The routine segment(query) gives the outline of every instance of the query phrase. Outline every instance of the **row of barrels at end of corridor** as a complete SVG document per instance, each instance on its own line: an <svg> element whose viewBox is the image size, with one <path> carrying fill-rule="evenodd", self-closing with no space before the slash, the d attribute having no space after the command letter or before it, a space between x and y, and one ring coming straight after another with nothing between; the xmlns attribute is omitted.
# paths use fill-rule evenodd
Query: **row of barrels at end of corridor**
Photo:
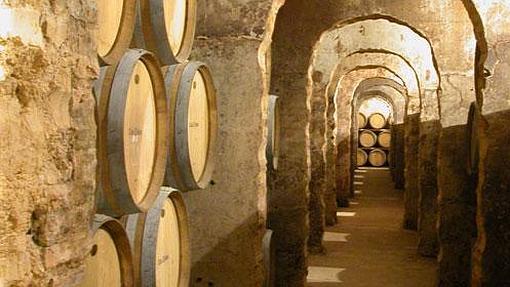
<svg viewBox="0 0 510 287"><path fill-rule="evenodd" d="M384 148L389 148L391 145L391 131L389 130L371 131L373 130L361 130L359 134L359 144L363 147L368 148L373 147L377 145Z"/></svg>
<svg viewBox="0 0 510 287"><path fill-rule="evenodd" d="M374 113L367 117L366 115L361 112L357 114L357 121L358 129L370 128L377 129L383 129L388 126L389 122L388 120L383 114L379 113Z"/></svg>
<svg viewBox="0 0 510 287"><path fill-rule="evenodd" d="M388 164L388 162L390 159L390 155L387 151L380 149L376 148L372 149L367 153L367 151L363 149L359 148L357 151L357 166L360 167L366 166L369 164L374 167L382 167Z"/></svg>

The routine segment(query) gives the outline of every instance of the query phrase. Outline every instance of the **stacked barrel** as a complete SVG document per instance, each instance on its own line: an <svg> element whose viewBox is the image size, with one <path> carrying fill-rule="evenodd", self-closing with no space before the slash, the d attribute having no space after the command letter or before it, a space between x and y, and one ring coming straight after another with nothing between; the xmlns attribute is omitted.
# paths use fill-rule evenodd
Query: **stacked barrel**
<svg viewBox="0 0 510 287"><path fill-rule="evenodd" d="M357 162L357 166L360 167L366 166L381 167L388 166L388 161L390 157L391 135L388 119L383 115L379 113L374 113L367 117L363 114L359 113L357 118L358 122L358 139Z"/></svg>
<svg viewBox="0 0 510 287"><path fill-rule="evenodd" d="M187 213L181 192L205 188L211 180L217 123L215 90L210 70L204 63L188 61L194 38L196 7L196 0L97 0L98 20L97 42L99 61L101 65L100 75L94 86L97 105L98 140L97 151L98 164L95 220L91 232L92 244L86 257L86 267L84 279L79 286L161 286L180 287L189 286L190 264Z"/></svg>

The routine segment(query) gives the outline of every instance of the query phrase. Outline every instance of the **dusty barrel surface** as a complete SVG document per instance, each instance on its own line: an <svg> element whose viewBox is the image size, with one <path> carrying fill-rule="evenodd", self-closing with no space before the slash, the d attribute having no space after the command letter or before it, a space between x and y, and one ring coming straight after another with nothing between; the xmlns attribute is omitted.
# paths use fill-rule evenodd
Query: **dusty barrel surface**
<svg viewBox="0 0 510 287"><path fill-rule="evenodd" d="M165 179L165 185L184 191L206 188L211 179L214 163L214 153L216 141L217 125L217 114L216 93L211 74L207 66L199 62L190 62L185 64L175 65L163 68L167 95L170 128L169 129L169 157L167 164Z"/></svg>
<svg viewBox="0 0 510 287"><path fill-rule="evenodd" d="M378 136L378 143L381 147L388 148L391 146L392 139L391 132L388 130L384 130L380 132Z"/></svg>
<svg viewBox="0 0 510 287"><path fill-rule="evenodd" d="M121 223L114 219L105 216L97 215L94 220L92 231L93 236L91 249L87 255L85 262L85 272L83 280L78 286L83 287L105 287L122 286L129 287L134 286L134 277L132 256L127 235Z"/></svg>
<svg viewBox="0 0 510 287"><path fill-rule="evenodd" d="M97 0L97 15L98 29L96 39L98 56L104 64L114 64L121 58L130 44L135 25L135 14L136 0Z"/></svg>
<svg viewBox="0 0 510 287"><path fill-rule="evenodd" d="M136 9L136 27L133 39L132 46L147 49L155 53L164 65L169 65L178 63L187 60L191 52L195 33L197 4L195 0L139 0Z"/></svg>
<svg viewBox="0 0 510 287"><path fill-rule="evenodd" d="M366 165L368 160L368 156L366 152L362 149L357 149L357 166L362 166Z"/></svg>
<svg viewBox="0 0 510 287"><path fill-rule="evenodd" d="M144 212L150 208L158 195L164 176L167 154L167 134L168 128L167 111L164 82L158 62L151 53L145 50L128 50L117 66L103 67L99 78L96 82L94 90L98 106L97 110L98 128L98 173L97 212L113 216L120 216L133 213Z"/></svg>
<svg viewBox="0 0 510 287"><path fill-rule="evenodd" d="M136 286L177 287L188 287L189 285L191 267L190 262L188 223L188 216L182 195L178 192L165 187L161 192L155 204L147 213L130 215L123 218L129 238L134 256L134 265Z"/></svg>
<svg viewBox="0 0 510 287"><path fill-rule="evenodd" d="M266 157L268 164L269 168L277 170L278 166L279 150L280 144L280 114L278 97L272 95L269 97L268 114L268 134L266 150Z"/></svg>
<svg viewBox="0 0 510 287"><path fill-rule="evenodd" d="M373 147L377 142L377 135L373 132L369 130L365 130L360 132L359 139L361 146L366 147Z"/></svg>
<svg viewBox="0 0 510 287"><path fill-rule="evenodd" d="M476 103L472 103L470 107L468 120L467 127L467 133L466 137L468 141L468 151L469 153L467 161L467 170L468 174L472 175L476 175L478 173L479 155L480 144L479 133L478 128L479 130L480 113L478 107Z"/></svg>
<svg viewBox="0 0 510 287"><path fill-rule="evenodd" d="M357 118L358 125L358 129L360 129L365 128L367 124L367 120L366 116L362 113L358 113Z"/></svg>
<svg viewBox="0 0 510 287"><path fill-rule="evenodd" d="M368 159L371 165L375 167L380 167L385 165L387 161L387 157L385 151L384 151L380 149L373 149L369 154Z"/></svg>
<svg viewBox="0 0 510 287"><path fill-rule="evenodd" d="M375 129L381 129L385 127L387 123L387 119L382 114L378 113L371 114L368 121L371 127Z"/></svg>

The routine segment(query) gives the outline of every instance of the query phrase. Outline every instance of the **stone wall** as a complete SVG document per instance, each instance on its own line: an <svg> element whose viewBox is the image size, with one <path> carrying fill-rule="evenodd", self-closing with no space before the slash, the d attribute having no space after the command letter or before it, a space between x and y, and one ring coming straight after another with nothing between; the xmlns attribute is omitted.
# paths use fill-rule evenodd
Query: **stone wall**
<svg viewBox="0 0 510 287"><path fill-rule="evenodd" d="M2 23L0 30L0 123L0 216L0 286L71 286L77 283L83 271L83 262L88 244L88 230L93 211L96 158L96 128L94 116L95 101L92 92L92 83L98 72L98 66L92 34L95 28L95 1L12 1L8 4L0 0L0 16Z"/></svg>
<svg viewBox="0 0 510 287"><path fill-rule="evenodd" d="M474 286L503 286L510 284L510 245L508 239L510 235L510 225L508 219L510 215L510 195L509 191L510 181L510 161L509 126L510 104L509 98L510 44L510 32L508 28L510 23L510 7L505 1L497 0L484 1L474 0L474 5L465 4L467 8L471 13L475 26L475 32L478 42L478 58L476 78L477 82L477 100L481 108L482 119L480 128L480 159L477 192L477 218L478 233L473 259L473 274L472 278Z"/></svg>
<svg viewBox="0 0 510 287"><path fill-rule="evenodd" d="M217 158L211 186L207 189L184 194L189 213L192 245L192 286L261 286L264 278L262 239L266 229L266 202L272 199L267 197L265 148L267 139L267 122L268 82L270 67L266 60L276 11L281 4L277 1L238 1L198 1L199 15L195 45L191 59L206 62L211 68L217 91L219 123Z"/></svg>

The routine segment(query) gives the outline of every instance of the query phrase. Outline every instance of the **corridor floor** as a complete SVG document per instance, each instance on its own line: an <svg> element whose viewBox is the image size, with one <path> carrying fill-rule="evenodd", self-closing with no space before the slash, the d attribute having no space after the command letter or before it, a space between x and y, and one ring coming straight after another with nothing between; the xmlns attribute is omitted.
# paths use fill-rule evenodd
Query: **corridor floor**
<svg viewBox="0 0 510 287"><path fill-rule="evenodd" d="M403 211L403 200L402 191L395 190L388 170L374 169L364 169L356 172L356 196L350 208L340 209L338 213L338 225L326 229L325 240L326 255L312 255L309 264L308 287L331 287L335 286L358 287L430 287L435 286L436 276L436 266L435 259L429 259L418 256L416 248L418 239L415 232L407 231L402 228Z"/></svg>

